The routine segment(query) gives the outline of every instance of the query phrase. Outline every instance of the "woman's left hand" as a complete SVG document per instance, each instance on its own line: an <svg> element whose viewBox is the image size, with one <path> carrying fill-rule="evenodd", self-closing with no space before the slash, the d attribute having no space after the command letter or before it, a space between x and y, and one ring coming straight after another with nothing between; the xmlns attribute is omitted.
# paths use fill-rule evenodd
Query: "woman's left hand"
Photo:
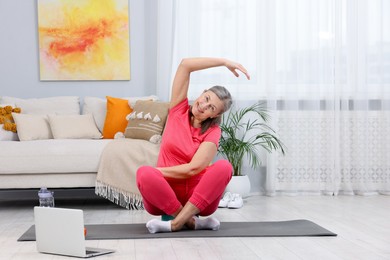
<svg viewBox="0 0 390 260"><path fill-rule="evenodd" d="M235 70L238 70L242 72L246 76L248 80L250 80L250 76L248 72L245 68L245 67L238 63L233 61L227 60L225 64L226 67L237 77L239 77L239 73Z"/></svg>

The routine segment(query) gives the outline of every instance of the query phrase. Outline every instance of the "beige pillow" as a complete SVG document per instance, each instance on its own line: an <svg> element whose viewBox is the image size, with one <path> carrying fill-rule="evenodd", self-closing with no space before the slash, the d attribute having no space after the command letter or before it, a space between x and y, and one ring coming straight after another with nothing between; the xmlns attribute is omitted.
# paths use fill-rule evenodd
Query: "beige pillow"
<svg viewBox="0 0 390 260"><path fill-rule="evenodd" d="M168 113L169 103L165 102L139 100L135 104L133 112L127 116L128 122L126 129L124 134L126 138L141 139L150 141L154 143L160 143L162 134L166 121Z"/></svg>
<svg viewBox="0 0 390 260"><path fill-rule="evenodd" d="M53 138L49 124L48 119L46 115L40 115L26 114L12 113L15 122L17 127L17 133L20 141L27 141L45 139L51 139Z"/></svg>
<svg viewBox="0 0 390 260"><path fill-rule="evenodd" d="M85 115L48 115L50 127L54 138L57 139L100 139L102 136L98 129L96 125L92 114Z"/></svg>

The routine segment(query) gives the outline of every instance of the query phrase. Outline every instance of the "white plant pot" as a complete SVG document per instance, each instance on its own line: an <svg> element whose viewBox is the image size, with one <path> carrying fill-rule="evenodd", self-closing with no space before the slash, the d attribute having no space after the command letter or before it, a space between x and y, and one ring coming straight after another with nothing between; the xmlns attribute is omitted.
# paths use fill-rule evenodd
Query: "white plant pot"
<svg viewBox="0 0 390 260"><path fill-rule="evenodd" d="M241 195L243 197L248 197L250 193L250 189L251 189L249 177L246 175L244 176L232 176L232 178L225 190L225 192L237 193Z"/></svg>

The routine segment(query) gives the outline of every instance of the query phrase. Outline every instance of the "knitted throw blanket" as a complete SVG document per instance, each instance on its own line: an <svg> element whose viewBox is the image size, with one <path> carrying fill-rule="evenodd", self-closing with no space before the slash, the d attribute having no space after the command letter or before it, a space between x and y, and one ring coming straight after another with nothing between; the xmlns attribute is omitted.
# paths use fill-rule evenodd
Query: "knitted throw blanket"
<svg viewBox="0 0 390 260"><path fill-rule="evenodd" d="M128 209L143 209L142 198L136 184L136 171L140 166L145 165L155 166L157 161L160 145L152 143L148 141L137 139L122 138L120 139L115 139L106 145L102 153L96 180L95 193L119 205Z"/></svg>

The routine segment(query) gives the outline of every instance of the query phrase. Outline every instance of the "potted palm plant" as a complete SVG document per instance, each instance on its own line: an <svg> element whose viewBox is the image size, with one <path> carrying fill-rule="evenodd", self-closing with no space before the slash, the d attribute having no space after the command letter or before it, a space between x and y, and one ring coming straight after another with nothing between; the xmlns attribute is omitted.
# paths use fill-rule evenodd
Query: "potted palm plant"
<svg viewBox="0 0 390 260"><path fill-rule="evenodd" d="M242 169L244 158L248 158L251 169L255 169L262 164L260 157L260 148L270 153L278 150L285 154L285 147L281 140L276 136L275 132L267 123L270 117L265 102L257 102L250 106L238 109L232 108L228 113L223 115L221 125L222 135L219 144L218 153L228 160L229 160L233 167L233 177L231 182L228 187L231 186L234 179L239 179L241 183L244 183L247 187L239 189L236 193L240 193L244 196L249 194L250 188L249 177L242 173ZM243 181L242 178L235 178L235 176L247 176Z"/></svg>

